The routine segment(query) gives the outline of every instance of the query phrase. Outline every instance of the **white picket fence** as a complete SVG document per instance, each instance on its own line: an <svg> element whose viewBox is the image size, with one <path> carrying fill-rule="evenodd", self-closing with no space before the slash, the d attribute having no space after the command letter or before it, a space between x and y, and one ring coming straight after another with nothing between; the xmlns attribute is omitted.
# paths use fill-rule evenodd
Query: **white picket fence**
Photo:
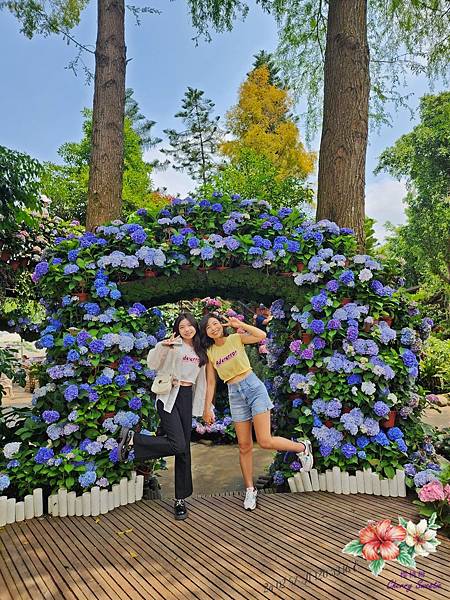
<svg viewBox="0 0 450 600"><path fill-rule="evenodd" d="M327 470L323 473L319 473L315 468L308 472L303 472L297 473L292 477L288 478L288 482L291 492L302 492L325 491L340 494L371 494L380 496L395 497L406 497L405 470L397 469L394 477L390 479L381 479L379 474L373 472L370 468L360 471L356 471L356 475L351 475L345 471L341 471L339 467L335 466L332 470Z"/></svg>
<svg viewBox="0 0 450 600"><path fill-rule="evenodd" d="M101 489L97 486L92 487L90 491L77 496L75 492L68 492L64 489L59 489L58 493L48 497L48 514L54 517L77 516L96 516L107 513L120 506L126 505L141 500L143 496L144 475L137 475L133 470L129 479L125 477L121 479L120 483L112 485L111 489ZM37 488L22 501L18 501L14 498L0 497L0 526L43 516L43 499L42 488Z"/></svg>

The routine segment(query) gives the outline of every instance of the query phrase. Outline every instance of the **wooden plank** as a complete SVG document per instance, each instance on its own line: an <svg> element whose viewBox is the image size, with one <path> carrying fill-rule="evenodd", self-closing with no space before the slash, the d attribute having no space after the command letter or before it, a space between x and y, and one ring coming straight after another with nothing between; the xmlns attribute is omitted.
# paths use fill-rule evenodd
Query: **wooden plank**
<svg viewBox="0 0 450 600"><path fill-rule="evenodd" d="M204 527L207 526L209 535L208 537L216 550L219 554L227 551L231 544L238 557L232 568L241 572L243 577L247 576L253 579L252 585L263 584L265 592L267 585L271 583L272 579L268 573L269 565L265 556L258 550L253 550L253 548L245 543L240 542L236 536L236 530L232 527L221 527L215 518L209 518L199 512L201 499L196 498L195 506L191 512L191 516ZM289 594L283 593L281 597L296 597ZM202 500L206 501L211 498L204 496Z"/></svg>
<svg viewBox="0 0 450 600"><path fill-rule="evenodd" d="M76 574L70 564L66 564L61 560L61 556L54 552L50 545L52 538L48 537L47 533L43 534L38 524L47 519L33 519L26 522L27 530L27 535L33 544L35 551L46 568L48 572L58 589L60 598L62 596L66 600L87 600L92 593ZM49 545L42 541L50 540ZM59 535L58 531L55 535Z"/></svg>
<svg viewBox="0 0 450 600"><path fill-rule="evenodd" d="M171 511L166 510L160 500L150 503L133 506L138 512L138 518L147 521L150 531L159 529L164 532L168 541L170 536L171 548L177 554L185 555L185 561L195 568L203 579L203 587L209 588L212 582L215 586L214 591L216 595L220 591L224 593L226 598L232 598L236 600L244 598L252 599L250 588L245 582L237 581L235 587L232 580L234 574L229 571L230 563L214 554L214 547L208 539L201 536L193 535L198 527L193 528L192 519L180 522L172 521ZM213 564L215 569L210 569Z"/></svg>
<svg viewBox="0 0 450 600"><path fill-rule="evenodd" d="M342 544L341 548L353 538L361 527L361 524L358 529L351 529L351 525L348 524L349 518L347 514L343 523L342 517L337 524L336 530L342 539ZM375 581L380 581L385 578L389 578L389 570L392 569L400 571L405 569L396 563L388 563L388 565L382 573ZM426 565L422 568L430 574L434 571L430 568L434 561L435 555L433 554L425 559ZM319 519L314 519L314 525L323 531L324 535L326 535L328 524L321 528ZM430 598L430 593L436 593L431 590L426 589L417 592L418 598L423 593L426 598ZM283 502L279 502L278 509L280 510L280 514L283 514ZM286 524L292 521L292 515L286 515ZM393 589L389 589L389 598L393 597L394 591ZM348 535L342 538L342 531L348 531ZM324 504L324 509L330 510L329 503L326 507ZM442 573L435 572L437 579ZM310 513L310 508L308 507L307 512L309 516ZM294 506L294 510L298 511L298 507ZM368 578L372 577L368 571ZM317 502L315 504L317 507Z"/></svg>
<svg viewBox="0 0 450 600"><path fill-rule="evenodd" d="M340 519L335 528L340 533L342 540L342 548L350 539L354 539L357 533L367 522L367 512L365 515L365 520L361 525L361 522L357 523L353 528L349 520L354 519L354 515L346 515L345 520ZM424 560L427 564L427 569L430 574L434 571L432 568L435 562L436 555L434 554ZM401 570L403 570L403 568L395 563L388 563L390 568ZM308 507L307 511L309 515L312 510L317 509L317 500L314 509ZM329 527L334 525L326 523L324 527L325 531ZM289 514L286 518L286 523L288 523L292 518ZM313 521L320 524L320 515ZM329 509L329 506L324 506L324 510ZM346 536L342 537L343 532L347 532ZM440 572L436 571L435 575L439 576ZM283 512L283 506L279 509ZM386 516L391 517L385 514L383 515L386 519ZM378 577L383 578L383 574ZM428 598L428 590L426 590ZM423 560L419 558L418 561ZM388 571L383 571L384 573Z"/></svg>
<svg viewBox="0 0 450 600"><path fill-rule="evenodd" d="M2 584L0 588L0 600L12 600L21 598L20 593L16 585L13 577L7 568L6 563L6 550L4 546L3 542L0 537L0 583Z"/></svg>
<svg viewBox="0 0 450 600"><path fill-rule="evenodd" d="M268 537L273 537L273 530L275 526L281 530L283 537L274 540L274 545L279 547L280 554L283 548L301 545L309 559L314 558L309 564L315 569L323 570L327 568L327 562L323 562L323 554L317 549L318 544L322 549L334 551L336 565L346 565L350 560L353 565L353 559L341 553L341 549L345 544L337 548L331 543L326 540L329 535L328 530L318 528L315 521L310 522L312 527L308 528L307 522L303 521L301 525L303 534L300 541L289 525L293 518L285 524L280 513L274 516L273 512L267 511L267 515L261 515L261 508L263 508L263 500L260 500L258 509L253 512L252 516L255 520L252 526ZM361 581L361 572L350 571L346 574L352 587L352 593L355 598L366 598L366 587ZM325 580L315 585L321 586L325 592L329 582ZM237 512L241 510L239 499L235 498L235 508ZM387 598L395 597L387 590L380 589L380 593L385 592ZM226 506L226 517L234 518ZM296 562L292 556L292 564ZM301 559L297 558L297 562ZM302 563L304 567L304 559Z"/></svg>
<svg viewBox="0 0 450 600"><path fill-rule="evenodd" d="M353 507L353 512L346 515L345 521L340 526L341 531L346 531L348 535L346 542L355 537L359 530L367 524L367 520L368 514L376 520L380 518L392 517L394 523L397 521L397 516L400 512L406 519L411 517L415 520L411 510L410 514L406 510L394 511L388 513L385 511L378 513L372 508L366 512L363 507L357 509ZM418 564L423 563L423 569L425 567L430 576L433 574L439 579L442 574L444 568L449 575L450 553L450 544L448 540L438 534L438 539L442 542L438 548L437 552L424 559L420 557L418 559ZM450 596L450 582L447 580L442 582L442 589L448 589ZM320 502L316 501L313 510L319 510ZM422 590L422 594L426 592L428 598L428 590ZM397 566L394 562L391 566ZM325 503L323 507L325 510Z"/></svg>
<svg viewBox="0 0 450 600"><path fill-rule="evenodd" d="M47 553L51 552L53 556L52 563L56 562L61 564L61 556L66 561L62 565L67 574L71 576L72 580L78 584L83 588L83 593L87 594L86 598L106 598L105 593L94 576L89 568L89 561L82 562L82 558L78 550L78 538L70 539L71 543L67 544L63 538L65 532L61 526L63 519L57 517L49 519L43 519L34 524L41 537L47 541L43 545Z"/></svg>
<svg viewBox="0 0 450 600"><path fill-rule="evenodd" d="M182 526L178 523L172 520L171 511L164 509L164 501L155 501L155 505L159 504L159 511L149 503L146 508L153 508L152 512L143 511L140 505L133 507L140 511L143 519L152 519L156 527L166 527L170 532L172 540L177 544L181 552L189 554L197 563L200 571L204 571L204 564L214 565L214 572L218 575L214 577L216 587L226 592L229 596L238 600L245 598L253 600L255 595L255 589L244 580L236 578L233 561L228 562L227 558L233 555L234 550L231 546L217 555L215 548L207 534L202 531L204 527L195 526L191 517L182 522ZM210 580L213 575L213 571L209 571L206 581ZM166 518L170 514L170 521ZM230 572L230 565L234 568Z"/></svg>
<svg viewBox="0 0 450 600"><path fill-rule="evenodd" d="M295 600L366 600L369 596L382 600L404 600L406 594L419 600L436 600L450 595L450 542L441 536L437 553L418 560L418 568L426 573L425 583L433 578L442 584L440 590L415 588L416 581L399 577L402 570L412 571L390 561L378 577L373 577L362 560L357 559L358 571L336 572L337 567L352 567L355 559L342 553L342 549L370 519L391 518L395 523L398 515L417 520L417 511L408 498L388 498L365 495L344 496L320 492L312 494L259 494L258 509L252 512L243 511L243 492L231 492L225 494L205 495L189 499L189 518L185 521L175 521L169 501L151 501L128 505L96 519L77 517L35 519L5 527L0 533L0 600L79 600L138 600L145 597L154 600L255 600L259 598ZM413 590L388 588L388 582L395 580L402 584L413 583ZM313 576L309 583L301 578L309 569ZM116 534L129 528L133 530L122 536ZM318 570L322 570L322 577L313 577Z"/></svg>
<svg viewBox="0 0 450 600"><path fill-rule="evenodd" d="M139 557L134 546L129 538L122 538L117 535L117 528L106 529L107 524L113 520L115 515L111 514L106 518L101 517L99 523L95 523L94 518L88 519L78 519L73 523L83 535L86 540L90 539L94 549L101 551L106 560L113 559L112 566L116 569L120 568L120 572L124 572L134 579L133 583L126 579L121 584L125 592L129 594L138 593L146 597L159 598L163 591L169 600L176 597L169 590L169 580L160 574L155 575L155 566L153 562L147 563L147 567L152 575L149 582L142 578L138 572L146 574L144 568L137 569L139 565ZM135 555L136 557L131 556L130 550ZM123 526L118 529L123 530ZM122 544L123 539L126 544Z"/></svg>
<svg viewBox="0 0 450 600"><path fill-rule="evenodd" d="M55 541L59 546L62 553L67 545L62 540L63 536L71 540L73 549L71 561L81 576L89 572L91 581L89 583L90 587L94 587L96 596L100 599L108 598L124 600L128 600L128 594L117 586L115 582L115 577L118 573L110 574L106 562L101 560L94 546L90 544L88 540L79 534L74 536L66 522L73 517L60 518L52 519L52 526L58 528L59 536L55 536Z"/></svg>
<svg viewBox="0 0 450 600"><path fill-rule="evenodd" d="M155 569L166 578L168 589L172 586L186 597L190 595L201 600L211 600L218 597L202 591L202 583L190 569L186 574L186 567L178 557L170 556L165 550L165 546L153 537L150 545L147 537L141 536L141 530L139 526L133 527L133 531L125 537L117 535L117 531L124 531L130 528L131 521L129 517L129 511L115 511L104 525L120 540L123 540L123 548L129 539L137 546L136 550L138 554L137 559L139 572L146 581L152 578ZM180 561L182 568L177 568ZM149 563L151 567L151 573L149 573ZM136 569L136 561L133 567Z"/></svg>
<svg viewBox="0 0 450 600"><path fill-rule="evenodd" d="M340 523L341 527L348 530L350 535L355 535L363 527L367 524L368 519L378 520L386 517L390 518L396 523L399 513L406 518L416 521L421 517L417 517L415 506L411 504L398 511L398 507L392 510L389 504L385 504L390 510L381 510L379 505L370 504L366 502L350 503L347 497L343 496L335 500L335 502L332 509L341 511L347 509L345 522ZM433 560L430 566L437 568L437 575L441 572L441 566L445 567L449 567L450 551L450 542L447 538L440 536L438 531L438 537L441 542L438 552L433 554ZM314 502L310 506L312 511L329 510L329 505L324 498L316 498ZM355 527L351 526L353 521L355 521Z"/></svg>
<svg viewBox="0 0 450 600"><path fill-rule="evenodd" d="M18 598L25 600L33 599L24 583L23 574L23 569L19 568L16 563L17 555L15 551L11 552L9 537L6 527L2 536L2 555L6 565L17 589L18 594Z"/></svg>
<svg viewBox="0 0 450 600"><path fill-rule="evenodd" d="M14 545L17 554L21 556L24 561L31 576L34 580L36 587L35 589L39 588L41 596L45 599L54 598L53 594L49 590L42 575L38 571L35 566L33 553L30 553L30 546L22 532L22 525L17 523L11 528L9 538L11 545ZM40 596L32 594L35 598ZM27 586L28 590L32 586Z"/></svg>
<svg viewBox="0 0 450 600"><path fill-rule="evenodd" d="M284 577L288 579L302 574L307 560L315 553L315 569L325 570L329 565L320 553L315 552L317 542L309 545L302 539L302 545L309 558L301 558L294 550L298 544L299 539L285 540L286 532L282 531L277 537L273 535L274 528L278 528L277 516L271 515L270 520L258 518L259 508L251 513L244 513L249 523L249 528L256 547L262 542L264 548L278 565L277 570L273 569L272 584ZM239 522L240 515L244 512L240 498L234 498L240 503L235 505L235 510L229 505L219 507L214 503L213 508L220 516L216 517L226 523L232 524ZM316 589L311 591L308 587L308 592L312 597L317 594L321 597L331 593L333 585L321 581L316 584ZM345 567L353 566L353 559L341 555L337 561ZM354 595L354 599L366 599L365 591L359 595L357 589ZM209 502L205 498L202 502ZM284 593L286 588L282 588Z"/></svg>

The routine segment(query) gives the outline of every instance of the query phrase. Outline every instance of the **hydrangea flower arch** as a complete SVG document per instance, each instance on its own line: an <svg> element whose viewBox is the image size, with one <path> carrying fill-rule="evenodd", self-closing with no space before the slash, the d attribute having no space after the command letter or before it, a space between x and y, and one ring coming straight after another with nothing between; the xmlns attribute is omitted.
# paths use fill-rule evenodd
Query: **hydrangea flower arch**
<svg viewBox="0 0 450 600"><path fill-rule="evenodd" d="M0 489L22 496L40 484L52 492L61 487L79 492L94 486L109 487L134 468L132 463L117 463L117 438L120 425L139 426L149 433L155 429L155 414L150 390L153 373L146 368L145 353L167 334L159 304L207 295L271 303L273 319L268 341L270 375L265 382L275 400L274 423L278 433L291 436L302 432L312 438L320 467L341 466L347 469L369 466L385 474L407 461L407 451L417 434L417 413L424 408L415 383L422 342L433 324L408 303L391 268L366 255L356 254L353 232L328 221L312 222L300 209L272 209L267 202L215 194L209 199L175 199L155 217L140 209L125 222L117 221L97 228L96 232L73 233L58 239L36 267L33 277L41 291L48 318L38 343L47 349L47 358L29 417L0 456ZM279 454L271 468L277 484L300 468L295 456Z"/></svg>

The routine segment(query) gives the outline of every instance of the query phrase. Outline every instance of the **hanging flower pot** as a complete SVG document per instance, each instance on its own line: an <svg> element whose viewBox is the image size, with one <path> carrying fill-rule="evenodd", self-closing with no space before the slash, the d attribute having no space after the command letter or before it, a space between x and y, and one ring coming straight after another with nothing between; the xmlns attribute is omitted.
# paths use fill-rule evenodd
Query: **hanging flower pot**
<svg viewBox="0 0 450 600"><path fill-rule="evenodd" d="M313 337L312 334L306 333L302 333L302 337L301 337L303 344L309 344L312 340Z"/></svg>
<svg viewBox="0 0 450 600"><path fill-rule="evenodd" d="M351 408L349 407L344 407L343 409L343 413L346 414L351 412Z"/></svg>
<svg viewBox="0 0 450 600"><path fill-rule="evenodd" d="M346 297L341 300L341 305L343 306L351 302L352 300L351 298L347 297Z"/></svg>
<svg viewBox="0 0 450 600"><path fill-rule="evenodd" d="M298 272L302 272L305 266L306 265L302 262L298 262L297 265L297 270Z"/></svg>
<svg viewBox="0 0 450 600"><path fill-rule="evenodd" d="M393 321L393 317L389 316L381 316L379 320L382 321L386 322L389 327L391 327Z"/></svg>
<svg viewBox="0 0 450 600"><path fill-rule="evenodd" d="M328 428L332 428L333 426L333 421L331 420L326 420L324 423L324 425Z"/></svg>
<svg viewBox="0 0 450 600"><path fill-rule="evenodd" d="M396 418L397 412L396 410L390 410L389 413L388 417L381 423L384 428L390 428L394 426Z"/></svg>
<svg viewBox="0 0 450 600"><path fill-rule="evenodd" d="M118 367L119 363L120 362L116 360L109 364L110 368L114 369Z"/></svg>
<svg viewBox="0 0 450 600"><path fill-rule="evenodd" d="M80 302L86 302L89 296L86 292L75 292L74 295L77 296Z"/></svg>
<svg viewBox="0 0 450 600"><path fill-rule="evenodd" d="M114 417L116 413L114 412L107 412L102 415L101 420L102 422L109 418L113 418Z"/></svg>
<svg viewBox="0 0 450 600"><path fill-rule="evenodd" d="M147 278L151 278L156 277L156 271L150 269L146 269L144 272L144 277Z"/></svg>

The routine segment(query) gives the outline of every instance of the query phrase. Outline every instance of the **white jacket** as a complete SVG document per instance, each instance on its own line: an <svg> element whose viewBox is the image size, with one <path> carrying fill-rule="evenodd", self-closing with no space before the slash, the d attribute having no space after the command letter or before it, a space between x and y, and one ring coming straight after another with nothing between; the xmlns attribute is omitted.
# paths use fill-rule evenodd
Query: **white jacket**
<svg viewBox="0 0 450 600"><path fill-rule="evenodd" d="M171 347L166 346L159 342L153 349L149 351L147 358L147 364L150 370L155 370L157 374L162 374L171 375L175 381L170 392L164 395L157 395L156 401L160 399L164 406L164 411L171 413L179 390L179 383L181 375L181 369L183 348L182 344ZM206 373L205 366L202 366L196 381L192 388L193 394L193 416L202 416L204 408L206 391Z"/></svg>

